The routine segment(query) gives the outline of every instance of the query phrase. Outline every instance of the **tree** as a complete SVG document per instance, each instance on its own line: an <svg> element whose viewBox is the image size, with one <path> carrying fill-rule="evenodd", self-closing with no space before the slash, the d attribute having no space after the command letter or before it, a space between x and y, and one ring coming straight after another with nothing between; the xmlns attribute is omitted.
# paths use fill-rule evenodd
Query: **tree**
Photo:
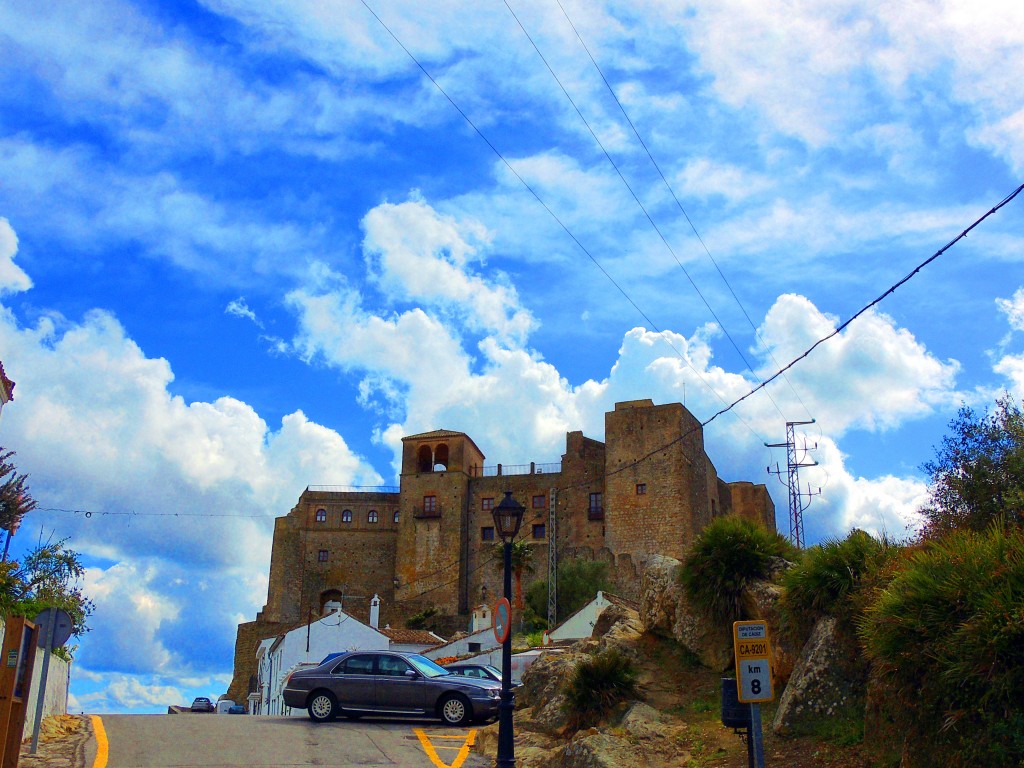
<svg viewBox="0 0 1024 768"><path fill-rule="evenodd" d="M994 520L1003 519L1005 523L1019 526L1024 520L1024 414L1010 396L1006 395L997 402L995 412L978 415L969 407L963 406L949 425L950 432L935 450L935 459L924 464L921 468L930 475L929 502L921 511L925 519L924 538L933 538L958 529L984 531Z"/></svg>
<svg viewBox="0 0 1024 768"><path fill-rule="evenodd" d="M559 562L557 572L557 620L563 620L570 616L596 597L597 592L610 590L612 586L608 573L608 564L604 561L573 559ZM546 580L533 582L527 593L527 601L533 611L539 616L547 617L548 584Z"/></svg>
<svg viewBox="0 0 1024 768"><path fill-rule="evenodd" d="M522 578L524 573L533 573L532 561L533 549L524 539L512 540L511 547L511 554L512 572L515 585L515 608L521 613L523 606L523 599ZM502 570L504 566L504 543L495 544L494 552L498 569Z"/></svg>
<svg viewBox="0 0 1024 768"><path fill-rule="evenodd" d="M55 543L41 544L25 556L21 564L16 561L0 563L0 611L5 616L23 616L31 619L47 608L54 607L67 611L73 619L73 634L77 636L88 631L87 621L94 609L93 602L83 594L78 581L86 574L79 553L66 547L66 539Z"/></svg>
<svg viewBox="0 0 1024 768"><path fill-rule="evenodd" d="M10 538L17 530L25 514L36 508L37 503L30 495L27 484L28 475L18 474L15 467L9 460L16 454L12 451L5 452L0 447L0 529L7 532L3 558L6 559L7 547Z"/></svg>

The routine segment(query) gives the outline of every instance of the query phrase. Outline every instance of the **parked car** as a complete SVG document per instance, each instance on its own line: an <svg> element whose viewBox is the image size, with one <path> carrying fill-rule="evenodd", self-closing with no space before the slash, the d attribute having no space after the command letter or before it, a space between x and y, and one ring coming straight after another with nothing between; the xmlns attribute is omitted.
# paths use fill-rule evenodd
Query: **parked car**
<svg viewBox="0 0 1024 768"><path fill-rule="evenodd" d="M215 706L209 698L205 697L196 697L192 703L190 710L193 712L215 712Z"/></svg>
<svg viewBox="0 0 1024 768"><path fill-rule="evenodd" d="M453 674L478 679L492 680L501 683L502 679L501 671L494 666L475 663L467 663L454 663L444 665L444 668ZM521 680L515 679L511 679L511 685L512 689L519 688L522 684Z"/></svg>
<svg viewBox="0 0 1024 768"><path fill-rule="evenodd" d="M244 705L239 704L235 704L227 709L227 714L235 715L239 714L243 715L246 714L246 709Z"/></svg>
<svg viewBox="0 0 1024 768"><path fill-rule="evenodd" d="M352 651L326 660L316 667L296 670L286 680L283 695L285 704L293 708L305 708L313 722L326 722L340 715L353 719L369 714L436 716L449 725L463 725L474 720L486 720L497 716L501 685L492 681L450 674L447 670L419 654L385 651Z"/></svg>

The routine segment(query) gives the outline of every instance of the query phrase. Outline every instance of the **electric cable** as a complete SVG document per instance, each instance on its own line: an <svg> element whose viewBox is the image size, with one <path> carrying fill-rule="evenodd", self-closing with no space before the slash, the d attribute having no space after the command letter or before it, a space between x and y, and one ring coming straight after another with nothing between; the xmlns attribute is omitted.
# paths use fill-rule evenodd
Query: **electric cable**
<svg viewBox="0 0 1024 768"><path fill-rule="evenodd" d="M499 150L436 80L426 68L370 6L366 0L360 0L361 3L461 116L464 120L577 246L594 264L647 323L655 331L663 338L679 359L685 362L707 389L719 399L723 404L727 403L726 399L713 388L693 364L688 355L683 355L675 346L665 331L661 330L568 227L539 194L511 164ZM763 440L753 427L736 413L735 415L759 440Z"/></svg>

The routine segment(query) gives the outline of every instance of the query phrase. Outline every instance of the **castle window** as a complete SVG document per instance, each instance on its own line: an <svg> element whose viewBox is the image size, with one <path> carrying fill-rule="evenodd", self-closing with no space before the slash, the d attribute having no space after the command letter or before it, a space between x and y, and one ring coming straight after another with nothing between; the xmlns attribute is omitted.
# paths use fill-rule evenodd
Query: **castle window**
<svg viewBox="0 0 1024 768"><path fill-rule="evenodd" d="M398 522L399 524L400 516L400 512L396 509L393 514L393 522L397 524Z"/></svg>
<svg viewBox="0 0 1024 768"><path fill-rule="evenodd" d="M437 496L424 496L423 501L423 510L425 514L437 514Z"/></svg>
<svg viewBox="0 0 1024 768"><path fill-rule="evenodd" d="M342 512L342 523L352 523L352 511L347 509Z"/></svg>
<svg viewBox="0 0 1024 768"><path fill-rule="evenodd" d="M329 554L328 550L321 549L318 553L318 562L327 562L329 558Z"/></svg>
<svg viewBox="0 0 1024 768"><path fill-rule="evenodd" d="M434 471L443 471L447 470L449 462L449 450L447 444L440 444L434 449L433 467Z"/></svg>
<svg viewBox="0 0 1024 768"><path fill-rule="evenodd" d="M418 458L417 463L419 472L431 472L433 461L432 452L430 446L424 445L418 449Z"/></svg>
<svg viewBox="0 0 1024 768"><path fill-rule="evenodd" d="M321 523L326 522L327 518L327 513L325 509L317 509L315 517L316 522Z"/></svg>
<svg viewBox="0 0 1024 768"><path fill-rule="evenodd" d="M546 496L542 495L536 495L532 497L532 507L535 509L546 509Z"/></svg>
<svg viewBox="0 0 1024 768"><path fill-rule="evenodd" d="M492 511L494 507L494 497L481 498L481 509L484 511Z"/></svg>
<svg viewBox="0 0 1024 768"><path fill-rule="evenodd" d="M481 540L486 541L491 541L495 540L495 531L494 527L489 526L487 527L481 527Z"/></svg>
<svg viewBox="0 0 1024 768"><path fill-rule="evenodd" d="M598 492L599 493L590 493L589 497L588 520L604 520L603 498L603 494Z"/></svg>
<svg viewBox="0 0 1024 768"><path fill-rule="evenodd" d="M532 527L532 537L535 539L544 539L546 534L545 528L545 524L534 524Z"/></svg>
<svg viewBox="0 0 1024 768"><path fill-rule="evenodd" d="M647 487L645 483L637 483L636 486L636 495L645 495L647 491Z"/></svg>
<svg viewBox="0 0 1024 768"><path fill-rule="evenodd" d="M376 510L372 510L368 512L367 521L369 523L374 524L378 522L378 514Z"/></svg>

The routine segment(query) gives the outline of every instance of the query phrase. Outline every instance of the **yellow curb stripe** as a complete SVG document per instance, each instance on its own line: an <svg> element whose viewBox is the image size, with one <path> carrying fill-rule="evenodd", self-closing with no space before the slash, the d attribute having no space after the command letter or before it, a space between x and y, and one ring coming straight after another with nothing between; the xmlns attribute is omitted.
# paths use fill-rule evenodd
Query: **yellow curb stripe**
<svg viewBox="0 0 1024 768"><path fill-rule="evenodd" d="M92 768L106 768L109 748L106 733L100 716L92 714L91 719L97 744L97 751Z"/></svg>
<svg viewBox="0 0 1024 768"><path fill-rule="evenodd" d="M420 742L426 755L436 768L459 768L466 759L474 742L477 731L475 729L469 730L462 746L458 748L458 753L450 765L441 760L431 740L423 730L417 728L413 730ZM439 736L434 738L457 739L463 739L461 736ZM456 749L456 747L438 746L443 749Z"/></svg>

